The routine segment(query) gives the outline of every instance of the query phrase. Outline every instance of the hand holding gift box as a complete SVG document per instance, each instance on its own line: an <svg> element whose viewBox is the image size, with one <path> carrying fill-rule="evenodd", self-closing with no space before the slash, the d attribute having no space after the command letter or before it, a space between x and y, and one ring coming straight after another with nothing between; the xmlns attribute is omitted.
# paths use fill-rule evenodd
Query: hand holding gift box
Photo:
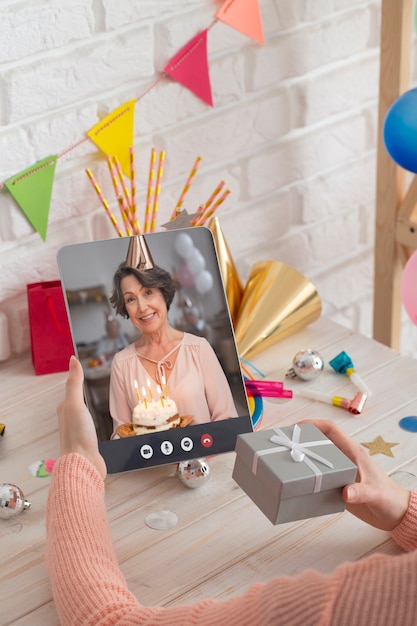
<svg viewBox="0 0 417 626"><path fill-rule="evenodd" d="M245 434L238 436L235 450L237 455L233 472L234 479L273 524L283 523L328 514L340 512L345 509L345 503L342 497L342 488L356 480L357 466L347 457L312 423L303 424Z"/></svg>

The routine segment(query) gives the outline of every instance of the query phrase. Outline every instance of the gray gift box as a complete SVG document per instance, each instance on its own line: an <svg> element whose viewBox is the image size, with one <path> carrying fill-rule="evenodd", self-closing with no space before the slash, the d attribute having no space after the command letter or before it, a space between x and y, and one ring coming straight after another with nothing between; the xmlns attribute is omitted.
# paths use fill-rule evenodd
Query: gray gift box
<svg viewBox="0 0 417 626"><path fill-rule="evenodd" d="M235 449L236 457L232 477L274 525L282 523L340 512L345 509L345 503L342 497L342 487L355 481L357 468L316 426L308 423L238 435Z"/></svg>

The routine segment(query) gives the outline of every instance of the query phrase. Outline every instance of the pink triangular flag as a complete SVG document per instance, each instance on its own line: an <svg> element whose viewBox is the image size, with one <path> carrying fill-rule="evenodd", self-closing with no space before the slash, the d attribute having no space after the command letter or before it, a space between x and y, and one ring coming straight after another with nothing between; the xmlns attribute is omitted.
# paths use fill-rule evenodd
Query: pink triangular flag
<svg viewBox="0 0 417 626"><path fill-rule="evenodd" d="M208 66L207 53L207 29L201 32L186 44L168 63L164 69L164 72L189 89L198 97L211 106L213 106Z"/></svg>
<svg viewBox="0 0 417 626"><path fill-rule="evenodd" d="M217 12L215 17L219 20L238 30L245 35L258 41L259 43L264 44L264 38L262 25L258 0L226 0Z"/></svg>

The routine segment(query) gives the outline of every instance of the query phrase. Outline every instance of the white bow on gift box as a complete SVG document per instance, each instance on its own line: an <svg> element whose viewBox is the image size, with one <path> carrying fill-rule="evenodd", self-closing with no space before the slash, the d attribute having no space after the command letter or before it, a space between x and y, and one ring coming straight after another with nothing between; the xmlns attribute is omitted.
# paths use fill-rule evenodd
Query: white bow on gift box
<svg viewBox="0 0 417 626"><path fill-rule="evenodd" d="M300 443L300 439L301 429L296 423L293 428L292 438L290 439L281 429L277 428L272 429L278 434L272 436L269 440L278 445L279 447L262 450L255 452L253 461L252 470L256 475L258 461L259 457L269 454L289 450L292 459L296 462L305 462L308 467L312 470L316 477L313 492L316 493L320 492L322 480L322 473L315 463L310 459L313 458L334 470L333 464L325 458L307 448L314 446L328 445L332 443L329 439Z"/></svg>

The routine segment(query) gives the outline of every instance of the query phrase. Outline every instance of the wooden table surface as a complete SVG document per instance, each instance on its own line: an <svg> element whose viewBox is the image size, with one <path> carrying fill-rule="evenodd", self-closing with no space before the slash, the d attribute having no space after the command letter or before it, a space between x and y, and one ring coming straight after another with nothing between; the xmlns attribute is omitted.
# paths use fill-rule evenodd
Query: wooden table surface
<svg viewBox="0 0 417 626"><path fill-rule="evenodd" d="M171 605L192 602L207 596L222 599L241 592L257 580L266 581L277 575L293 575L310 566L328 572L344 560L355 560L374 552L397 553L398 549L386 533L366 526L347 512L273 526L231 478L235 455L231 452L210 459L210 478L199 489L187 489L178 479L174 465L109 476L106 481L106 504L118 559L132 591L145 604ZM55 626L59 625L44 564L45 538L45 508L50 478L33 477L27 468L34 461L58 457L58 441L55 408L63 395L65 373L35 376L29 355L0 364L0 422L6 424L6 431L0 442L1 481L17 484L32 504L30 509L9 520L0 519L1 554L0 575L0 625ZM266 401L261 428L290 425L303 418L332 419L359 443L371 441L380 434L386 442L396 442L392 457L380 454L373 457L380 466L407 487L417 488L417 435L399 428L401 417L417 415L417 360L398 355L395 351L320 317L317 322L277 344L251 361L271 379L283 380L295 354L301 349L312 348L320 353L327 365L315 383L286 380L286 386L295 390L298 383L329 394L352 397L357 390L346 376L334 372L327 363L343 349L351 356L357 370L373 392L360 416L354 417L345 410L320 402L297 398L282 402ZM179 521L171 530L153 530L144 523L146 515L161 510L173 511Z"/></svg>

